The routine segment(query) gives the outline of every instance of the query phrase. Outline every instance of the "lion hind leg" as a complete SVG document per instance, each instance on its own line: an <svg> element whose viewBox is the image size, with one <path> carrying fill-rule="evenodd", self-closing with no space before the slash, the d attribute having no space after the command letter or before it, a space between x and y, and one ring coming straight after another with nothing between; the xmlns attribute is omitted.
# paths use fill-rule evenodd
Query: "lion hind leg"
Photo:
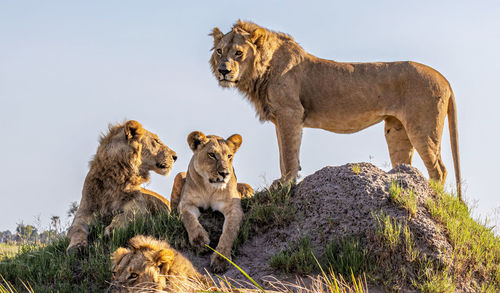
<svg viewBox="0 0 500 293"><path fill-rule="evenodd" d="M123 229L137 217L145 215L148 213L148 209L146 201L142 197L141 200L134 200L130 202L125 205L122 212L114 216L110 224L106 227L104 233L104 237L110 237L115 229Z"/></svg>
<svg viewBox="0 0 500 293"><path fill-rule="evenodd" d="M174 179L173 187L172 188L170 201L171 203L171 210L173 211L177 211L177 210L181 197L182 190L186 180L186 172L179 172Z"/></svg>
<svg viewBox="0 0 500 293"><path fill-rule="evenodd" d="M438 182L444 184L447 175L447 171L443 163L441 156L441 138L442 130L437 132L435 128L433 130L419 134L413 134L409 131L409 136L428 171L429 178Z"/></svg>
<svg viewBox="0 0 500 293"><path fill-rule="evenodd" d="M252 187L249 184L245 183L237 183L237 190L240 195L241 198L248 198L253 197L254 193L254 191Z"/></svg>
<svg viewBox="0 0 500 293"><path fill-rule="evenodd" d="M389 151L391 162L393 168L400 164L407 164L411 165L414 152L415 149L411 143L407 133L404 127L400 121L392 116L385 119L385 136Z"/></svg>

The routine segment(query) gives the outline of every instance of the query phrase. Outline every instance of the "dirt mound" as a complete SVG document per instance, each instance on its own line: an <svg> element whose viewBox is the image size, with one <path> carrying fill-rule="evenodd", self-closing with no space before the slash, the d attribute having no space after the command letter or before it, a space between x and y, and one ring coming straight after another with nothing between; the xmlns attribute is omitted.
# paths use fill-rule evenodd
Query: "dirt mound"
<svg viewBox="0 0 500 293"><path fill-rule="evenodd" d="M414 245L421 255L426 255L426 261L437 267L449 264L451 246L441 229L439 224L435 222L425 208L425 201L435 194L428 182L417 169L407 165L402 165L388 172L382 170L369 163L349 164L337 167L326 167L305 178L294 188L291 203L296 206L297 212L293 221L284 227L273 227L252 237L239 249L233 260L251 276L257 280L262 280L264 276L272 275L285 280L295 277L269 267L269 260L275 254L306 237L310 240L312 248L320 255L324 252L328 243L354 237L360 241L370 254L377 266L384 262L384 270L393 269L407 276L416 278L417 263L406 255L402 248L389 248L385 245L380 232L383 226L380 214L405 227L409 227L413 237L406 244ZM413 192L416 202L416 209L413 214L403 207L395 203L390 194L390 187L394 183L404 190ZM200 269L209 268L209 255L196 257L190 253L190 257ZM230 278L241 279L245 277L232 267L225 275ZM397 290L409 287L409 281L400 281ZM463 291L469 291L462 287Z"/></svg>

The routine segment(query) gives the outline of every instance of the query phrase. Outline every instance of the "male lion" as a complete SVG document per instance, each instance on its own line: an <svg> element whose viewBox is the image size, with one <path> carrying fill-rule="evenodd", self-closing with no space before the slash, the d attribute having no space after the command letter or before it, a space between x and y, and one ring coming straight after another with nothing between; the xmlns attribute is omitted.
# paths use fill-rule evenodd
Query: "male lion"
<svg viewBox="0 0 500 293"><path fill-rule="evenodd" d="M149 172L153 171L162 175L168 175L177 157L176 153L160 141L157 135L146 130L136 121L131 120L123 124L110 126L109 132L100 139L100 144L94 157L90 164L90 168L84 183L80 205L68 233L70 243L67 249L68 252L77 252L86 247L88 243L87 239L89 226L96 215L104 219L112 217L110 224L105 228L105 235L109 236L115 228L124 227L135 215L150 211L169 210L169 202L159 194L141 187L142 183L148 182L150 177Z"/></svg>
<svg viewBox="0 0 500 293"><path fill-rule="evenodd" d="M456 105L452 90L447 80L435 70L427 66L413 62L342 63L318 58L306 52L288 35L271 31L250 22L238 21L229 33L224 34L217 28L213 29L214 46L210 62L212 70L222 87L235 87L246 95L254 105L261 121L268 120L275 124L280 156L281 181L296 180L300 168L299 152L303 127L319 128L339 133L353 133L385 120L385 135L393 167L402 163L411 164L414 148L419 153L429 173L430 178L444 183L447 172L441 158L441 140L444 121L447 115L449 127L458 194L461 199L460 175Z"/></svg>
<svg viewBox="0 0 500 293"><path fill-rule="evenodd" d="M233 156L241 145L242 139L240 135L235 134L226 139L212 135L206 136L201 132L195 131L188 135L187 142L194 153L188 167L187 173L179 173L175 179L171 198L174 208L178 202L177 208L188 234L190 244L200 251L206 251L205 244L209 244L210 240L208 234L198 221L200 214L199 208L216 210L222 212L225 218L222 232L216 250L227 257L231 258L231 249L241 224L243 215L241 204L241 196L246 193L250 195L254 192L248 184L237 185L236 178L232 164ZM211 257L211 267L216 272L226 271L228 264L219 254L215 253Z"/></svg>
<svg viewBox="0 0 500 293"><path fill-rule="evenodd" d="M180 253L172 248L165 241L161 241L149 236L138 235L129 240L129 248L120 247L112 254L113 268L112 283L107 292L157 292L161 291L176 292L185 292L187 281L199 282L203 282L203 278L189 260Z"/></svg>

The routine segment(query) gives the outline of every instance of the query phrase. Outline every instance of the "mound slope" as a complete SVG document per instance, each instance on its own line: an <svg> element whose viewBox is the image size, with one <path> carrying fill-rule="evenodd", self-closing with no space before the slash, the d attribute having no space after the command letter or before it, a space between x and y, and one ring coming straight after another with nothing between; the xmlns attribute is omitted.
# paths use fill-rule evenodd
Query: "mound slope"
<svg viewBox="0 0 500 293"><path fill-rule="evenodd" d="M292 281L296 274L287 274L270 266L270 259L280 251L288 249L303 238L309 238L312 250L319 258L325 251L327 244L344 239L357 239L369 256L372 266L371 281L396 290L411 288L413 282L418 282L424 264L429 270L450 267L452 247L441 224L434 220L426 208L426 201L435 196L435 192L428 182L417 169L407 165L401 165L387 173L368 162L334 167L326 167L303 179L293 190L291 202L296 208L294 220L284 227L272 227L252 237L239 248L233 261L239 265L251 276L264 282L269 276ZM391 199L391 184L396 184L405 193L411 192L416 202L416 210L412 213ZM384 217L389 219L395 229L400 229L399 244L390 246L384 238ZM208 257L189 255L200 269L209 268ZM241 279L245 277L232 267L225 275L230 278ZM466 292L473 292L468 283L462 282L456 290ZM407 226L411 232L410 238L404 240L403 231ZM413 250L418 256L407 255L408 245L413 246ZM394 271L394 280L386 280L388 271Z"/></svg>

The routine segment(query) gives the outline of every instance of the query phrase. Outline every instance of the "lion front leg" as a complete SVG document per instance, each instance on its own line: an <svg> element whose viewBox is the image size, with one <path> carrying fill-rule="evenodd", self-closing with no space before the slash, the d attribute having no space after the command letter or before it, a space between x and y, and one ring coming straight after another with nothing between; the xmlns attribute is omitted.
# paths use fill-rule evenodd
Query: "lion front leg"
<svg viewBox="0 0 500 293"><path fill-rule="evenodd" d="M280 156L281 178L273 182L272 186L276 187L291 181L293 183L297 180L300 169L299 157L302 134L303 123L302 122L303 113L299 111L285 111L276 114L276 120L275 124Z"/></svg>
<svg viewBox="0 0 500 293"><path fill-rule="evenodd" d="M229 259L231 259L231 250L241 225L243 217L243 212L241 207L241 203L240 199L233 198L230 205L223 207L222 211L224 215L225 219L223 227L223 231L216 249L219 253L223 255ZM211 266L214 272L219 273L223 272L227 270L229 264L223 257L218 254L214 252L211 257Z"/></svg>
<svg viewBox="0 0 500 293"><path fill-rule="evenodd" d="M84 207L80 206L76 214L72 224L68 231L67 237L68 237L70 242L66 250L68 254L75 254L80 253L88 246L88 242L89 226L92 221L93 217L93 213Z"/></svg>
<svg viewBox="0 0 500 293"><path fill-rule="evenodd" d="M207 249L205 245L208 245L210 242L209 235L199 222L198 218L200 214L198 207L191 204L181 203L179 208L181 219L188 234L189 241L192 246L200 253L206 251Z"/></svg>
<svg viewBox="0 0 500 293"><path fill-rule="evenodd" d="M171 200L171 210L177 212L179 212L177 210L179 203L181 199L182 190L186 181L187 172L180 172L175 176L174 181L172 188L170 202Z"/></svg>

